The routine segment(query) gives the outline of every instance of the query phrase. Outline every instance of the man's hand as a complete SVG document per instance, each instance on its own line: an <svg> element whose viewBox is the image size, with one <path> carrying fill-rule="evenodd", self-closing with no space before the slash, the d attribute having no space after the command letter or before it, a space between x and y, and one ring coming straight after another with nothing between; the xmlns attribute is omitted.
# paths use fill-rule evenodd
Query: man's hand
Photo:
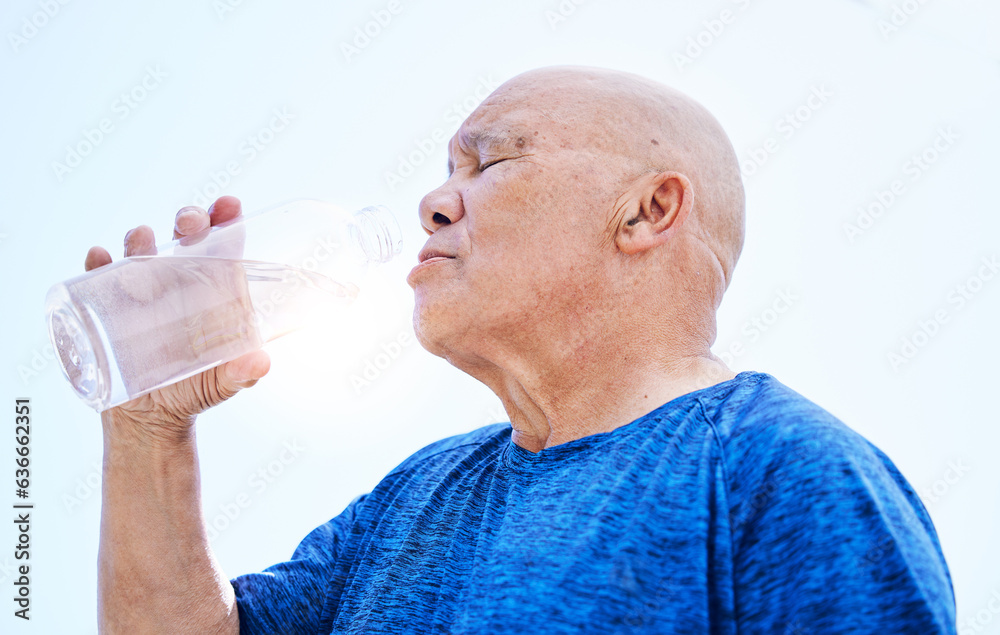
<svg viewBox="0 0 1000 635"><path fill-rule="evenodd" d="M128 423L135 431L170 438L182 437L197 414L226 400L242 389L253 385L268 372L270 363L267 353L263 351L254 351L231 361L166 387L155 390L111 410L115 420ZM182 244L191 245L203 238L208 228L241 216L241 205L238 199L227 196L219 199L206 211L196 207L184 207L176 214L173 239L182 239ZM142 225L128 232L124 239L125 257L156 254L153 230L148 226ZM92 247L87 254L85 265L87 271L112 263L111 255L102 247Z"/></svg>
<svg viewBox="0 0 1000 635"><path fill-rule="evenodd" d="M102 413L104 451L98 585L98 612L100 633L239 633L239 619L234 590L211 553L201 504L199 468L193 427L196 415L252 385L269 370L269 357L263 351L255 351L199 374L154 391ZM207 211L190 207L180 210L175 219L174 239L187 240L194 250L208 228L240 216L240 202L232 197L221 197ZM125 236L125 256L151 255L156 252L153 231L147 226L139 226ZM111 263L108 251L95 246L86 256L87 271ZM229 319L224 311L218 319ZM219 254L239 258L240 254Z"/></svg>

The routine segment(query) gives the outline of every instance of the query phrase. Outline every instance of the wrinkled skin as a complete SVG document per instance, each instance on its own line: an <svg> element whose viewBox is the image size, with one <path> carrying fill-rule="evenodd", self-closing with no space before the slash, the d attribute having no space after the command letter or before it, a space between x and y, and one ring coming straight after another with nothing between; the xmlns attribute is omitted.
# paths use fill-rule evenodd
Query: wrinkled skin
<svg viewBox="0 0 1000 635"><path fill-rule="evenodd" d="M743 240L743 191L735 154L722 128L702 107L678 92L636 76L596 69L569 67L530 71L502 85L473 112L449 143L449 179L420 202L420 220L430 236L424 251L440 256L417 268L408 278L417 298L413 324L425 348L487 384L503 401L515 430L514 441L532 451L626 424L674 397L735 376L708 350L715 336L715 312L731 277Z"/></svg>

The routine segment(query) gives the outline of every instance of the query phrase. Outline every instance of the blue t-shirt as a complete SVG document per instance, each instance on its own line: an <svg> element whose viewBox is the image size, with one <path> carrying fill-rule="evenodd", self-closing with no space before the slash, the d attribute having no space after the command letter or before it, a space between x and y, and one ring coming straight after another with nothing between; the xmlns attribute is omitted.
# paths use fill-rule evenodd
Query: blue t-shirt
<svg viewBox="0 0 1000 635"><path fill-rule="evenodd" d="M531 633L660 634L955 633L955 609L950 577L931 520L912 488L883 453L821 408L765 374L744 372L732 380L678 397L628 425L532 453L511 442L510 424L495 424L435 443L414 454L336 517L312 531L296 549L290 561L233 580L242 633Z"/></svg>

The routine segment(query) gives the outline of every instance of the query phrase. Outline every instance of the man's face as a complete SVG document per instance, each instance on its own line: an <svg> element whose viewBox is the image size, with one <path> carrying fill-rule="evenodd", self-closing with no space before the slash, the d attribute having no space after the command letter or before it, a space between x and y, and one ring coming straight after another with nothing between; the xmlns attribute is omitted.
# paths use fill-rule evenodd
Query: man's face
<svg viewBox="0 0 1000 635"><path fill-rule="evenodd" d="M605 181L600 154L588 149L592 128L566 122L532 107L521 91L512 95L501 87L466 120L449 144L449 178L443 185L425 196L420 205L420 220L430 236L421 254L422 261L407 278L415 293L415 329L427 350L456 362L464 356L477 357L497 346L530 344L531 339L569 328L575 311L587 311L589 299L602 283L602 262L608 250L605 240L606 213L615 197L600 189Z"/></svg>

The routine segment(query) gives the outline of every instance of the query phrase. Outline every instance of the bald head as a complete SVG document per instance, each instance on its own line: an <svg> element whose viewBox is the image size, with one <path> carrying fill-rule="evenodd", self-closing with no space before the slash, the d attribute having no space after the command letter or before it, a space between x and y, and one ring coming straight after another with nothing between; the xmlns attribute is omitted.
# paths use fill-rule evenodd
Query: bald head
<svg viewBox="0 0 1000 635"><path fill-rule="evenodd" d="M430 236L423 252L429 265L416 268L408 279L416 294L415 329L425 347L467 370L489 361L525 355L564 358L620 354L627 347L659 347L665 350L705 351L715 336L715 312L728 285L743 243L743 190L735 153L719 123L700 105L673 89L634 75L593 68L559 67L526 72L501 85L469 116L449 143L449 179L421 200L421 223ZM607 333L626 325L643 327L629 331L630 342L615 342Z"/></svg>
<svg viewBox="0 0 1000 635"><path fill-rule="evenodd" d="M517 434L535 438L529 445L543 446L610 422L624 423L671 398L729 374L710 352L716 329L715 315L742 248L744 204L742 184L735 154L719 123L698 103L666 86L629 74L591 68L561 67L525 72L502 85L476 108L449 142L449 179L422 199L419 219L430 236L408 281L415 291L414 327L423 346L490 386L502 398Z"/></svg>
<svg viewBox="0 0 1000 635"><path fill-rule="evenodd" d="M717 260L723 276L723 289L728 285L743 245L744 233L744 192L737 158L728 137L717 120L700 104L677 90L637 75L590 67L551 67L526 72L505 83L489 98L489 102L536 110L555 125L552 130L562 144L592 154L607 164L607 186L625 189L642 175L674 171L686 175L691 183L694 198L692 211L678 233L703 243Z"/></svg>

